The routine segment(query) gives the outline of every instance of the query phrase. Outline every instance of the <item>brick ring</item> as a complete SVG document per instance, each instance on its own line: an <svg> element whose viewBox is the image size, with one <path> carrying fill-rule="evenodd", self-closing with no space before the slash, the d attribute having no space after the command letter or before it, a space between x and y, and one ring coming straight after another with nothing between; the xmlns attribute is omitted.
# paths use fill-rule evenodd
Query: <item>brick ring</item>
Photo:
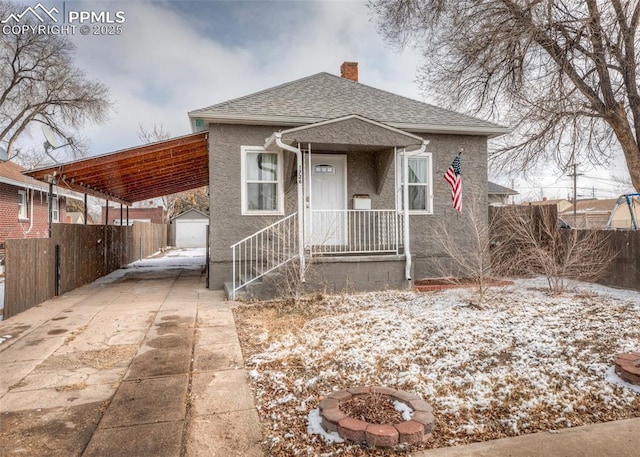
<svg viewBox="0 0 640 457"><path fill-rule="evenodd" d="M411 393L378 386L372 387L364 387L360 386L334 392L326 396L319 404L322 427L328 432L337 432L343 439L372 446L391 448L399 444L413 444L428 441L434 428L434 419L432 407L416 395ZM404 403L414 411L410 420L391 425L387 424L374 424L350 417L340 410L340 404L353 398L368 398L372 394L379 394Z"/></svg>
<svg viewBox="0 0 640 457"><path fill-rule="evenodd" d="M615 360L615 372L625 381L633 384L640 385L640 352L636 352L632 353L618 354Z"/></svg>

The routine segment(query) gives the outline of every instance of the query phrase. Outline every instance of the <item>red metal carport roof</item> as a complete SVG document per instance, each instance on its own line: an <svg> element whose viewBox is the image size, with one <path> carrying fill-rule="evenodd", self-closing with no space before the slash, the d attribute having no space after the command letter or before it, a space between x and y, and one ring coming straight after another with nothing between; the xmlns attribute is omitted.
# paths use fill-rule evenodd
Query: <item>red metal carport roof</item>
<svg viewBox="0 0 640 457"><path fill-rule="evenodd" d="M140 201L205 186L209 184L208 143L208 132L200 132L110 153L29 171L24 174L48 183L53 177L57 186L127 205Z"/></svg>

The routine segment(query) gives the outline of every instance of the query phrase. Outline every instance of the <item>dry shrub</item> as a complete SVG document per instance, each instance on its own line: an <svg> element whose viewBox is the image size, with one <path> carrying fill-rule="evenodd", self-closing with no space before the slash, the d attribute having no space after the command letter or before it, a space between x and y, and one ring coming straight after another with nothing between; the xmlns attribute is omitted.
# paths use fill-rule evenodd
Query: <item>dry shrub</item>
<svg viewBox="0 0 640 457"><path fill-rule="evenodd" d="M554 294L562 294L566 288L566 280L594 281L604 275L615 255L604 231L565 229L558 229L556 208L552 206L522 207L502 207L494 219L495 235L493 239L495 246L492 253L492 258L501 259L500 269L503 274L518 276L544 275L547 279L550 291Z"/></svg>

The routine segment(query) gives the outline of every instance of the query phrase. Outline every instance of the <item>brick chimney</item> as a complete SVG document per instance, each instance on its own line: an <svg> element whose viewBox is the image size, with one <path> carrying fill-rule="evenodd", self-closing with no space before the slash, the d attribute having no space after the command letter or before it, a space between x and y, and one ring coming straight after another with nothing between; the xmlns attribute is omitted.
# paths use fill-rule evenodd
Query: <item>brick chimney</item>
<svg viewBox="0 0 640 457"><path fill-rule="evenodd" d="M352 80L353 81L358 82L358 62L345 62L340 66L341 73L341 77Z"/></svg>

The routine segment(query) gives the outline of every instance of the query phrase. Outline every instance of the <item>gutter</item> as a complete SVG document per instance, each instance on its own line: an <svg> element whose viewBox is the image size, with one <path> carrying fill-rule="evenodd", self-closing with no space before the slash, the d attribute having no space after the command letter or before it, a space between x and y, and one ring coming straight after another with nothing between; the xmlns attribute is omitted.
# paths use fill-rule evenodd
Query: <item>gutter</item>
<svg viewBox="0 0 640 457"><path fill-rule="evenodd" d="M409 189L408 176L408 160L411 155L424 153L429 142L428 140L423 140L419 149L411 152L406 151L406 147L403 151L403 181L404 185L403 200L403 223L404 250L406 262L405 265L405 278L408 282L412 280L411 274L412 262L412 258L410 248L410 234L409 199L408 191Z"/></svg>
<svg viewBox="0 0 640 457"><path fill-rule="evenodd" d="M277 146L282 149L296 154L297 170L296 178L297 186L297 200L298 222L298 251L300 266L300 281L305 283L305 260L306 262L304 251L304 221L303 182L302 153L300 149L289 145L282 141L282 132L274 132L273 137Z"/></svg>

